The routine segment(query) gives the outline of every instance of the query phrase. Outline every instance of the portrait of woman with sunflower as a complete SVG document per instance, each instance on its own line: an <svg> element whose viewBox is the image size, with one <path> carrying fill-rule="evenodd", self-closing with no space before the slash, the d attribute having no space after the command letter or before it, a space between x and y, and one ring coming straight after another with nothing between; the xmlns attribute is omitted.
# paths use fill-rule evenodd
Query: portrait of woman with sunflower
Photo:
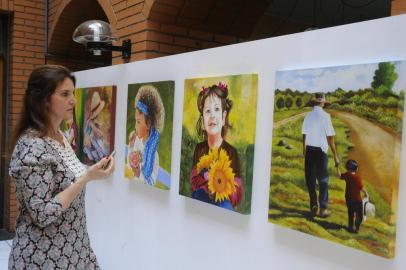
<svg viewBox="0 0 406 270"><path fill-rule="evenodd" d="M244 187L241 180L240 165L240 160L237 150L230 144L225 139L228 129L231 127L229 123L229 116L233 103L228 97L228 88L226 84L220 82L209 87L202 87L197 99L197 105L200 115L196 125L196 130L199 137L204 140L196 145L193 156L193 165L191 175L192 198L217 205L224 208L232 210L242 201Z"/></svg>

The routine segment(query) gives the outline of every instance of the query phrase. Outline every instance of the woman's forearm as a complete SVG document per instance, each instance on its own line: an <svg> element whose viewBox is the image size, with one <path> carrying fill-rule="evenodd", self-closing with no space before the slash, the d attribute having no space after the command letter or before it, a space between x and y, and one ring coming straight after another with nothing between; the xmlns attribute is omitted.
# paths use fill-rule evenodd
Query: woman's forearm
<svg viewBox="0 0 406 270"><path fill-rule="evenodd" d="M77 196L83 189L89 181L88 173L86 171L81 177L77 178L75 182L74 182L66 189L58 194L57 196L62 206L63 210L66 210Z"/></svg>
<svg viewBox="0 0 406 270"><path fill-rule="evenodd" d="M81 192L88 182L95 179L101 179L111 175L114 169L115 162L114 157L110 156L109 158L104 158L97 163L89 167L85 173L74 182L66 189L58 194L57 196L62 206L63 210L67 209L80 192Z"/></svg>

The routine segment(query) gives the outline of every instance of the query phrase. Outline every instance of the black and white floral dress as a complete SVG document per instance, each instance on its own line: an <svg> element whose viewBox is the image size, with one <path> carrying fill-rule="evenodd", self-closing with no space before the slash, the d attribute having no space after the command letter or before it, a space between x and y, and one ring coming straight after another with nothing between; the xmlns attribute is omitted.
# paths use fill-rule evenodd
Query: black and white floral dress
<svg viewBox="0 0 406 270"><path fill-rule="evenodd" d="M13 240L12 249L9 259L9 269L99 269L95 254L91 248L86 225L85 202L85 189L77 196L68 209L64 210L56 195L67 188L75 179L83 174L86 169L79 161L66 139L64 140L65 147L48 137L40 138L35 130L28 130L17 142L11 159L9 172L14 180L16 188L16 194L19 204L19 216L17 220L15 237Z"/></svg>

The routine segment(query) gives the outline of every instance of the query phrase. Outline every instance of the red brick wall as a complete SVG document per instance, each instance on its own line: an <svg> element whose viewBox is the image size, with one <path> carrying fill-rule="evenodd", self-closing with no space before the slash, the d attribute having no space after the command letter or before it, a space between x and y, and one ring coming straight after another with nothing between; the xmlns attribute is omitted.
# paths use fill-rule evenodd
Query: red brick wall
<svg viewBox="0 0 406 270"><path fill-rule="evenodd" d="M391 14L393 15L397 15L406 13L406 0L392 0L392 10Z"/></svg>
<svg viewBox="0 0 406 270"><path fill-rule="evenodd" d="M121 45L122 40L127 39L131 39L132 43L132 50L131 61L143 60L161 56L185 52L228 44L236 42L237 38L233 36L216 34L212 32L205 32L197 30L192 27L176 25L176 19L183 25L186 21L185 16L197 16L190 7L185 8L186 0L98 0L97 2L105 12L110 23L116 28L119 39L116 45ZM59 20L67 18L80 16L78 9L73 8L70 3L78 4L71 0L49 0L49 15L48 19L49 27L49 47L51 52L56 48L61 51L75 46L71 41L66 41L60 42L62 35L71 35L72 28L68 31L65 29L67 24L63 23L58 24ZM119 52L113 52L113 64L124 63ZM64 7L70 6L61 12L60 6ZM191 26L198 26L194 22ZM93 19L89 17L82 20ZM61 62L55 59L56 63ZM207 7L204 12L208 12Z"/></svg>
<svg viewBox="0 0 406 270"><path fill-rule="evenodd" d="M198 50L229 44L237 42L238 38L234 36L217 34L216 33L196 30L192 27L180 26L175 24L181 6L185 0L161 0L157 1L127 0L113 0L112 3L117 19L117 33L120 38L120 43L124 39L131 39L132 43L132 52L131 61L135 61ZM113 64L118 64L123 62L119 53L113 53Z"/></svg>
<svg viewBox="0 0 406 270"><path fill-rule="evenodd" d="M0 10L7 12L12 13L11 28L9 84L9 113L8 118L10 124L7 130L8 136L10 138L10 132L15 126L22 107L22 100L25 89L27 79L33 68L38 65L44 64L44 26L45 6L43 0L18 0L10 1L0 0ZM17 204L14 190L16 189L10 180L8 184L9 189L8 191L9 203L5 208L6 216L5 225L7 229L14 230L17 213Z"/></svg>
<svg viewBox="0 0 406 270"><path fill-rule="evenodd" d="M15 1L4 0L0 0L0 10L3 11L8 11L13 9L13 2Z"/></svg>
<svg viewBox="0 0 406 270"><path fill-rule="evenodd" d="M57 16L57 14L59 7L66 1L64 0L49 0L48 13L48 24L50 29Z"/></svg>
<svg viewBox="0 0 406 270"><path fill-rule="evenodd" d="M95 1L69 0L71 1L50 0L49 5L48 32L48 46L47 63L52 64L61 64L66 66L75 71L93 68L111 64L111 54L106 53L98 57L92 57L90 53L86 52L84 46L72 41L72 34L77 26L87 20L92 19L98 19L108 21L106 14L101 6ZM106 11L112 10L112 6L108 6Z"/></svg>

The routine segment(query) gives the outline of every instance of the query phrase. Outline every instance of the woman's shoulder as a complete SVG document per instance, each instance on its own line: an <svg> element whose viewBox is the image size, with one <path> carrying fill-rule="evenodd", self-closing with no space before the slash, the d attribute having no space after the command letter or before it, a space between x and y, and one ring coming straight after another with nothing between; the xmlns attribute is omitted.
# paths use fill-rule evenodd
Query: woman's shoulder
<svg viewBox="0 0 406 270"><path fill-rule="evenodd" d="M42 137L39 131L32 129L27 129L27 130L23 132L17 141L17 145L22 145L26 146L35 145L45 145L46 143L44 137Z"/></svg>
<svg viewBox="0 0 406 270"><path fill-rule="evenodd" d="M52 159L51 156L53 156L54 152L51 146L47 143L45 137L41 136L40 132L32 129L28 129L21 135L17 141L13 154L13 158L24 156L25 157L33 155L41 159Z"/></svg>

